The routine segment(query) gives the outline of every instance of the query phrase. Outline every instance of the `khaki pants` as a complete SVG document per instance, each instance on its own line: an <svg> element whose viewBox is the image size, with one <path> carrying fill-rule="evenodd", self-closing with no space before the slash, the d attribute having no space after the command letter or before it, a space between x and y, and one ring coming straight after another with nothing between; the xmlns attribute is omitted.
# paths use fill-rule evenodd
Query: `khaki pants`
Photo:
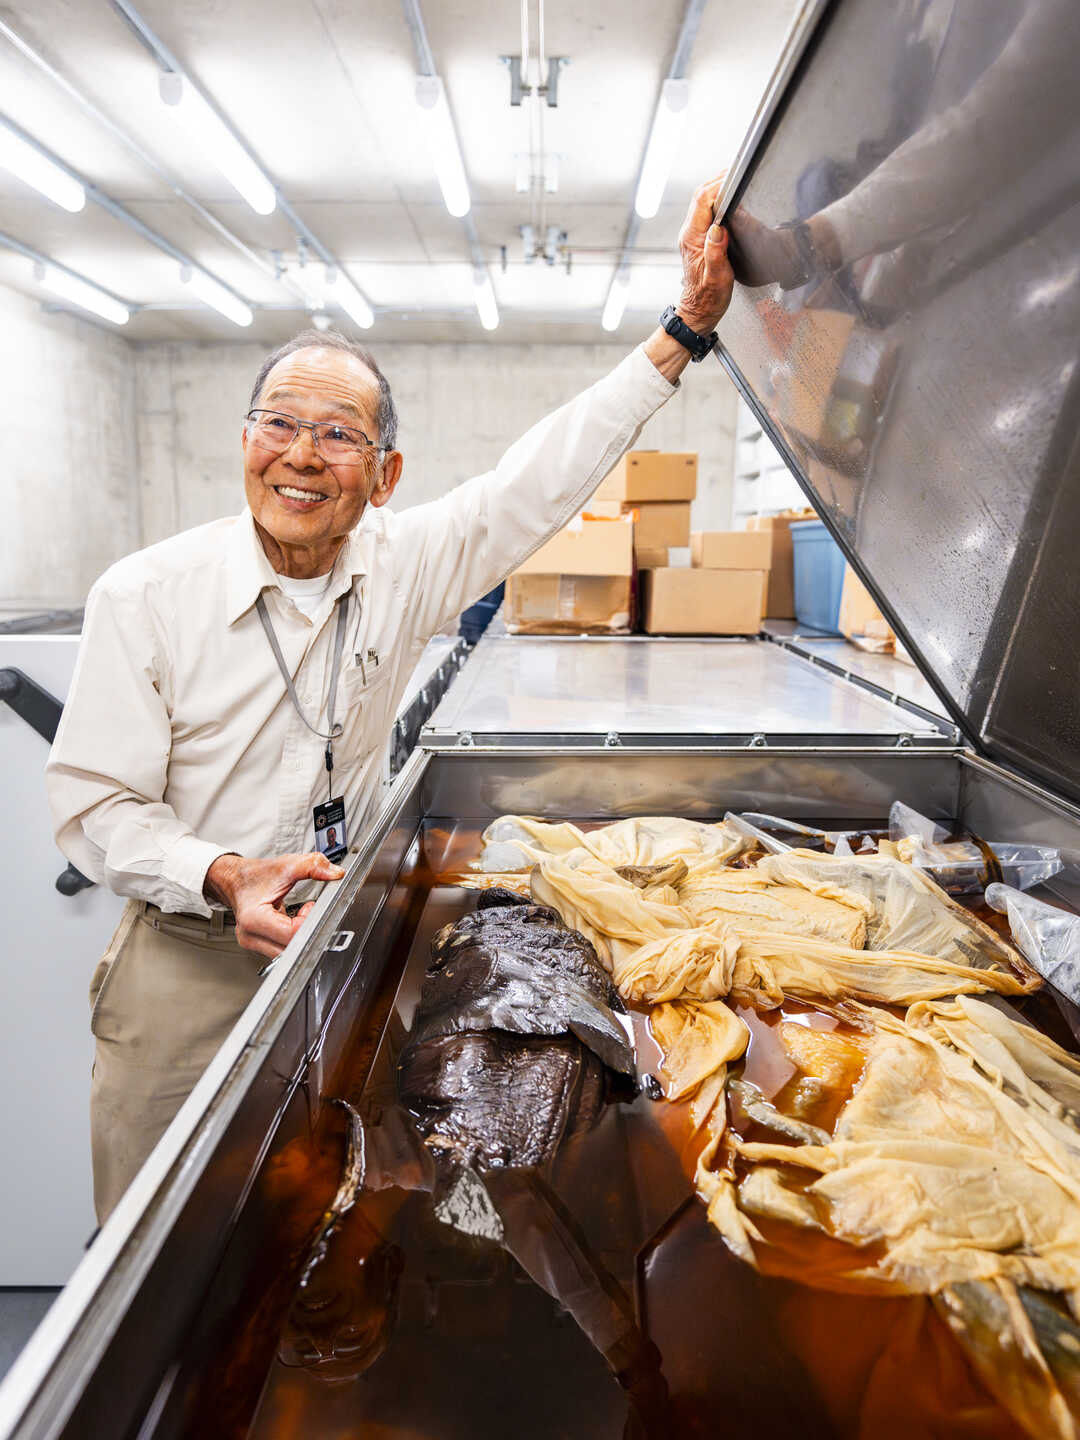
<svg viewBox="0 0 1080 1440"><path fill-rule="evenodd" d="M192 917L165 915L143 902L129 901L109 946L94 973L90 989L91 1027L96 1043L91 1089L91 1136L95 1206L99 1222L103 1223L181 1106L258 987L263 958L236 945L234 928Z"/></svg>

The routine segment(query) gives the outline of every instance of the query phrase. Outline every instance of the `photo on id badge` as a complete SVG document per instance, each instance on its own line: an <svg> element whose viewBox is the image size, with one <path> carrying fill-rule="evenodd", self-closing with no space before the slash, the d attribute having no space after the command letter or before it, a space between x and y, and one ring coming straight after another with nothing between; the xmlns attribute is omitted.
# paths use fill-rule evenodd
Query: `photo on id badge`
<svg viewBox="0 0 1080 1440"><path fill-rule="evenodd" d="M336 798L314 807L315 844L317 849L331 860L337 863L347 852L347 840L345 820L344 798Z"/></svg>

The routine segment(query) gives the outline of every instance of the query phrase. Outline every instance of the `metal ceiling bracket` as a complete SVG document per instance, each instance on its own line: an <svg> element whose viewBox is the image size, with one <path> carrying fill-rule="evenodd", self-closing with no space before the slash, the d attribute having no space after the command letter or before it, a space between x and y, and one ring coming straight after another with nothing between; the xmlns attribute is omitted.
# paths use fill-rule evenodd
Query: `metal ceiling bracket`
<svg viewBox="0 0 1080 1440"><path fill-rule="evenodd" d="M520 107L525 97L534 93L544 96L548 108L556 108L558 103L558 79L561 68L570 63L570 58L565 56L553 56L548 59L547 77L545 82L536 86L528 85L523 78L522 59L521 55L500 55L499 60L510 71L511 97L511 107Z"/></svg>
<svg viewBox="0 0 1080 1440"><path fill-rule="evenodd" d="M549 58L546 85L541 88L549 108L557 108L558 100L558 81L561 68L570 63L569 57L561 56L553 56Z"/></svg>
<svg viewBox="0 0 1080 1440"><path fill-rule="evenodd" d="M499 60L508 67L510 74L511 96L510 102L512 107L520 107L523 101L525 87L523 86L521 59L520 55L502 55Z"/></svg>

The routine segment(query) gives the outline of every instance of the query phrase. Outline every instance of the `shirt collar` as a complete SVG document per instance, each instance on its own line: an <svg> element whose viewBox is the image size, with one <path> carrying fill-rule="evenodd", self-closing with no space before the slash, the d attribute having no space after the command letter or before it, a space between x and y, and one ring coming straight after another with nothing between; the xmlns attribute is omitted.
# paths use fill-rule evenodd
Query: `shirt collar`
<svg viewBox="0 0 1080 1440"><path fill-rule="evenodd" d="M279 578L270 563L261 544L250 508L237 517L229 536L226 549L226 623L231 625L250 609L264 588L280 588ZM329 592L335 599L351 586L356 577L368 573L363 521L348 536L335 562Z"/></svg>

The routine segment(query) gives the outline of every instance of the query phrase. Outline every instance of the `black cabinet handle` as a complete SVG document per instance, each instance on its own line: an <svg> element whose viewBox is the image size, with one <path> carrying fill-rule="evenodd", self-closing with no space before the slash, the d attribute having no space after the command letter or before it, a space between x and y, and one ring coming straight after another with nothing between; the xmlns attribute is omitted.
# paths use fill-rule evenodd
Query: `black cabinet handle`
<svg viewBox="0 0 1080 1440"><path fill-rule="evenodd" d="M57 891L66 896L74 896L84 889L93 887L95 883L80 872L70 863L66 868L57 878L55 884Z"/></svg>

